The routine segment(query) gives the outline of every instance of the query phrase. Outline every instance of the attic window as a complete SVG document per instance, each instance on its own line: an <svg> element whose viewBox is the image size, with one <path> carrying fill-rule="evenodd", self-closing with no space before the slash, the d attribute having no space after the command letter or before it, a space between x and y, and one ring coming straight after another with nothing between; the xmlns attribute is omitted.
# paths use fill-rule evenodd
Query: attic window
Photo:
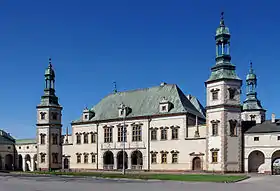
<svg viewBox="0 0 280 191"><path fill-rule="evenodd" d="M85 115L84 118L87 119L88 119L88 115Z"/></svg>
<svg viewBox="0 0 280 191"><path fill-rule="evenodd" d="M166 106L164 106L166 105L162 106L162 111L166 111Z"/></svg>

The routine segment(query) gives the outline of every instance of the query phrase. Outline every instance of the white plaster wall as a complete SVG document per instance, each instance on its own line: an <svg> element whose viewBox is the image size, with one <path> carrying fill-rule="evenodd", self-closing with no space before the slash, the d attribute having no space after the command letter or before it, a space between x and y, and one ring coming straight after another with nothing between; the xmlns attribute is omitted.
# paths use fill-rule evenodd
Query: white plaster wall
<svg viewBox="0 0 280 191"><path fill-rule="evenodd" d="M255 119L256 123L260 123L265 120L265 112L261 111L243 111L241 115L242 121L251 121L251 119L250 115L255 115Z"/></svg>

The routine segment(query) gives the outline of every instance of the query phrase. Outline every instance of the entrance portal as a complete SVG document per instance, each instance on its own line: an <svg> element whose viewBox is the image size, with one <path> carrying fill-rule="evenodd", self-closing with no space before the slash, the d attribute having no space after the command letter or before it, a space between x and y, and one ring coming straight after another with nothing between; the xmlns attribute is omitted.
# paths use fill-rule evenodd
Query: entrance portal
<svg viewBox="0 0 280 191"><path fill-rule="evenodd" d="M272 170L272 175L280 175L280 150L279 150L277 151L276 151L273 153L271 158L272 162L272 167L270 168L272 168L271 172Z"/></svg>
<svg viewBox="0 0 280 191"><path fill-rule="evenodd" d="M123 151L119 151L121 152L118 152L117 157L117 169L123 169L123 157L124 159L124 166L126 170L128 167L128 157L126 152L124 152L124 157L123 155Z"/></svg>
<svg viewBox="0 0 280 191"><path fill-rule="evenodd" d="M193 170L198 171L202 170L201 165L201 161L200 157L195 157L193 160L192 164L193 168Z"/></svg>

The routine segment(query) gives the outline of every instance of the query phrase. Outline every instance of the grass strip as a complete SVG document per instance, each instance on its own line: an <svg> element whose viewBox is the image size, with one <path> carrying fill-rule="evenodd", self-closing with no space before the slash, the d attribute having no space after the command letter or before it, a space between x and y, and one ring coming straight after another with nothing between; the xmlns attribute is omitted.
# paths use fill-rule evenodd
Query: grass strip
<svg viewBox="0 0 280 191"><path fill-rule="evenodd" d="M228 183L240 181L249 178L248 176L244 175L226 175L204 174L149 174L151 173L143 174L145 173L139 174L129 173L124 175L119 173L115 173L87 172L29 172L27 173L36 174L57 175L81 176L86 177L84 176L107 178L121 178L132 179L153 180L162 180L181 181L202 182L224 182Z"/></svg>

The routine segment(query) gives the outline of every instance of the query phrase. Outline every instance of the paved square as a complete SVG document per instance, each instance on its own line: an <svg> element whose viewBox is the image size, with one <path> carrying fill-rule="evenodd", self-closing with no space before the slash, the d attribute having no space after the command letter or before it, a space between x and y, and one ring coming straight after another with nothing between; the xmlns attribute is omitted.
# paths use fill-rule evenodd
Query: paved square
<svg viewBox="0 0 280 191"><path fill-rule="evenodd" d="M193 191L201 191L205 190L210 191L216 191L217 189L231 191L244 191L248 191L250 189L255 191L274 190L279 190L280 184L280 176L254 176L250 179L243 181L244 182L226 184L224 183L206 183L184 182L160 181L152 181L122 180L96 179L98 178L58 177L47 177L37 176L29 175L31 176L23 175L25 176L14 175L0 174L0 191L18 191L16 190L25 191L75 191L79 190L84 191L99 191L103 190L110 191L141 191L145 190L160 191L184 191L188 190Z"/></svg>

